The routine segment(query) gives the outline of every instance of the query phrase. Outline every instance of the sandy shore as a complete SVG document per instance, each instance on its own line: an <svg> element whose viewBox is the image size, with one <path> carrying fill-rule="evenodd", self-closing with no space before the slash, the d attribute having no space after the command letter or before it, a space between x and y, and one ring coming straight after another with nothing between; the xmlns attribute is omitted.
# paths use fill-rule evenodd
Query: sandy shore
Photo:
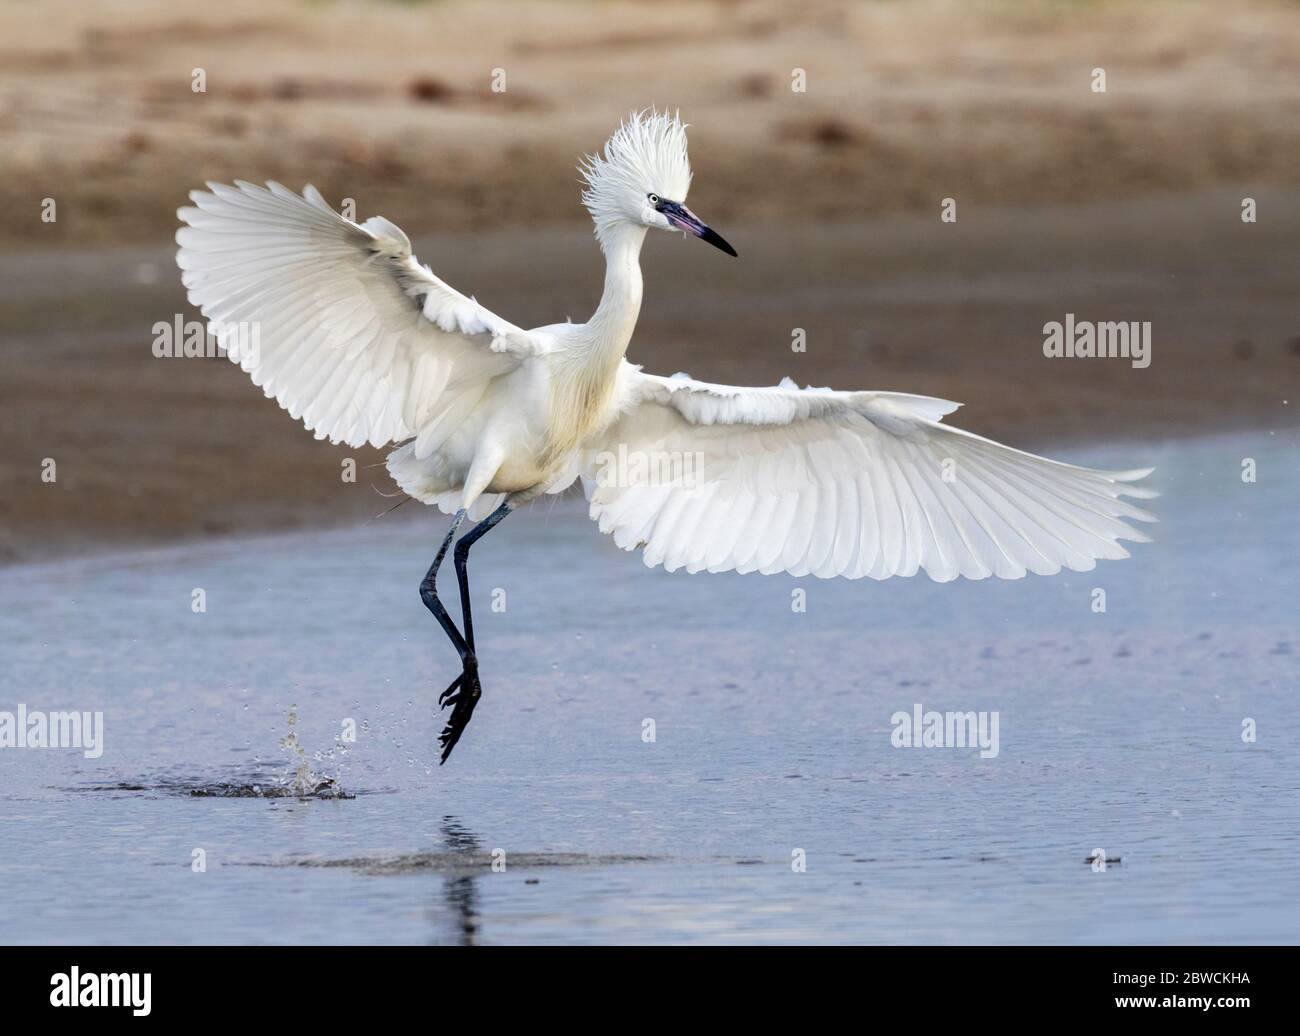
<svg viewBox="0 0 1300 1036"><path fill-rule="evenodd" d="M1102 200L1231 184L1300 185L1300 7L1268 0L1072 3L1043 0L852 2L845 0L683 0L674 4L556 0L440 3L150 0L44 0L38 20L23 3L0 6L0 207L15 216L0 222L0 239L65 246L166 239L187 191L208 179L311 179L332 198L351 197L414 232L583 222L573 189L576 158L599 147L625 112L653 104L676 108L695 126L693 204L730 223L773 215L826 221L901 211L934 212L943 196L981 207ZM41 223L41 201L57 201L58 222ZM1094 68L1106 70L1106 93L1092 91ZM794 92L796 69L807 89Z"/></svg>
<svg viewBox="0 0 1300 1036"><path fill-rule="evenodd" d="M950 420L970 430L1070 458L1070 441L1130 440L1135 465L1143 463L1141 441L1236 428L1294 428L1300 355L1294 243L1300 233L1300 194L1260 193L1261 222L1247 227L1237 219L1237 191L1114 204L970 212L953 225L907 215L853 224L819 225L741 222L723 227L742 254L737 262L678 238L653 239L646 249L647 296L630 356L650 370L741 384L772 384L787 374L803 384L913 391L966 402ZM155 359L152 324L195 315L185 304L168 247L48 253L0 259L0 325L6 375L0 385L0 434L10 446L0 458L0 554L6 562L84 551L105 544L133 545L181 538L361 521L390 505L378 492L392 492L379 452L319 444L224 359ZM583 230L538 229L441 236L417 242L417 251L447 280L525 326L589 314L598 297L602 266L590 236ZM1151 321L1151 365L1137 370L1126 359L1045 359L1042 326L1069 313L1081 319ZM807 353L790 350L795 327L807 331ZM57 461L57 483L40 480L45 457ZM355 484L340 478L347 457L359 465Z"/></svg>
<svg viewBox="0 0 1300 1036"><path fill-rule="evenodd" d="M928 0L883 3L684 0L673 5L568 0L306 4L293 0L125 0L99 5L47 0L38 22L22 4L0 6L0 227L0 563L178 538L358 521L388 506L380 452L357 450L358 482L340 481L346 451L316 442L224 360L154 360L149 350L154 322L191 318L172 259L176 206L203 180L276 177L399 222L437 273L524 327L591 313L602 271L578 197L574 164L632 107L677 106L692 125L693 206L741 249L739 262L681 240L653 239L646 251L647 296L631 357L651 370L735 383L773 383L787 374L803 384L906 390L961 400L960 425L1031 448L1291 423L1300 346L1295 304L1300 278L1300 6L1266 0L1078 3ZM1086 321L1151 321L1153 363L1044 359L1041 328L1072 313ZM1240 222L1242 197L1257 199L1258 223ZM957 223L939 221L942 199L956 199ZM807 353L790 352L794 328L807 331ZM1107 70L1106 93L1091 90L1093 69ZM40 480L46 458L57 462L57 483Z"/></svg>

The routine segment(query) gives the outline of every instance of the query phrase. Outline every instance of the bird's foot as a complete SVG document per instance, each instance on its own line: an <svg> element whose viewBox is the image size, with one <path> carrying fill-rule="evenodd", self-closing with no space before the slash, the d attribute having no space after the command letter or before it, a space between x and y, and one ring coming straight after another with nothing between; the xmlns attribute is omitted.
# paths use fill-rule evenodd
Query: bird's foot
<svg viewBox="0 0 1300 1036"><path fill-rule="evenodd" d="M438 702L440 708L445 706L447 700L461 685L464 679L464 673L461 673L455 679L439 697Z"/></svg>
<svg viewBox="0 0 1300 1036"><path fill-rule="evenodd" d="M439 697L440 708L450 706L452 710L447 723L439 737L442 748L440 765L446 762L471 718L482 692L477 670L477 661L467 660L463 671Z"/></svg>

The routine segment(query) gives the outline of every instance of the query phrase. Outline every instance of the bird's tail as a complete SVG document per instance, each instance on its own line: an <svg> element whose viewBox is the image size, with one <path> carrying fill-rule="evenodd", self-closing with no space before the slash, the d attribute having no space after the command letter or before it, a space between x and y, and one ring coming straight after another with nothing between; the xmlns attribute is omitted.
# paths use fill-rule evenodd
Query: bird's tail
<svg viewBox="0 0 1300 1036"><path fill-rule="evenodd" d="M462 489L456 485L451 485L437 457L416 458L415 442L411 441L391 452L386 459L386 468L396 484L411 497L429 505L437 506L443 513L453 514L461 507ZM481 520L497 508L504 499L504 494L482 494L469 509L468 516L473 521Z"/></svg>

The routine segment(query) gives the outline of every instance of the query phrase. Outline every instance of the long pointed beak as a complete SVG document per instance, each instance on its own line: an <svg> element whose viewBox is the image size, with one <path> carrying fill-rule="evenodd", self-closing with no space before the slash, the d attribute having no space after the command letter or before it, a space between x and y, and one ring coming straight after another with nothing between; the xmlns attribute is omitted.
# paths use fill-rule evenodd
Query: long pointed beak
<svg viewBox="0 0 1300 1036"><path fill-rule="evenodd" d="M696 236L734 257L738 256L736 250L723 238L683 205L671 202L661 202L658 209L668 220L673 227Z"/></svg>

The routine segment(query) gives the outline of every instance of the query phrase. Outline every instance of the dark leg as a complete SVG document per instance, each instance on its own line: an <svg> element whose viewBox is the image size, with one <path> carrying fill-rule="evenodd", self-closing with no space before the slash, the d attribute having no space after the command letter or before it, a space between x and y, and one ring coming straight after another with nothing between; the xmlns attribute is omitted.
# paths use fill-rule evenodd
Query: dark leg
<svg viewBox="0 0 1300 1036"><path fill-rule="evenodd" d="M463 619L464 637L472 654L475 648L467 570L468 552L475 542L498 524L510 511L509 503L502 503L499 507L458 541L454 553L454 561L458 579Z"/></svg>
<svg viewBox="0 0 1300 1036"><path fill-rule="evenodd" d="M501 520L511 509L504 504L472 529L457 545L455 557L466 636L459 631L437 595L436 576L451 543L466 513L464 509L458 511L433 563L420 586L421 598L437 619L461 658L462 672L439 697L440 706L452 706L452 712L439 738L442 748L440 764L445 763L470 720L481 694L474 647L467 572L467 558L469 547Z"/></svg>
<svg viewBox="0 0 1300 1036"><path fill-rule="evenodd" d="M466 514L462 508L457 512L433 562L420 585L421 599L438 621L460 656L462 663L462 672L440 696L439 705L448 700L455 705L452 718L455 722L458 712L463 714L462 730L479 695L476 661L471 650L437 595L436 576L453 539ZM444 747L440 761L444 763L460 733L458 729L450 746L446 743L453 724L449 724L440 737ZM465 694L452 696L458 688L464 688ZM468 701L467 709L462 707L461 699Z"/></svg>
<svg viewBox="0 0 1300 1036"><path fill-rule="evenodd" d="M436 588L436 576L458 528L465 517L466 511L462 509L457 512L433 562L420 585L420 596L425 605L433 614L455 647L462 660L466 658L468 648L458 629L438 598Z"/></svg>

